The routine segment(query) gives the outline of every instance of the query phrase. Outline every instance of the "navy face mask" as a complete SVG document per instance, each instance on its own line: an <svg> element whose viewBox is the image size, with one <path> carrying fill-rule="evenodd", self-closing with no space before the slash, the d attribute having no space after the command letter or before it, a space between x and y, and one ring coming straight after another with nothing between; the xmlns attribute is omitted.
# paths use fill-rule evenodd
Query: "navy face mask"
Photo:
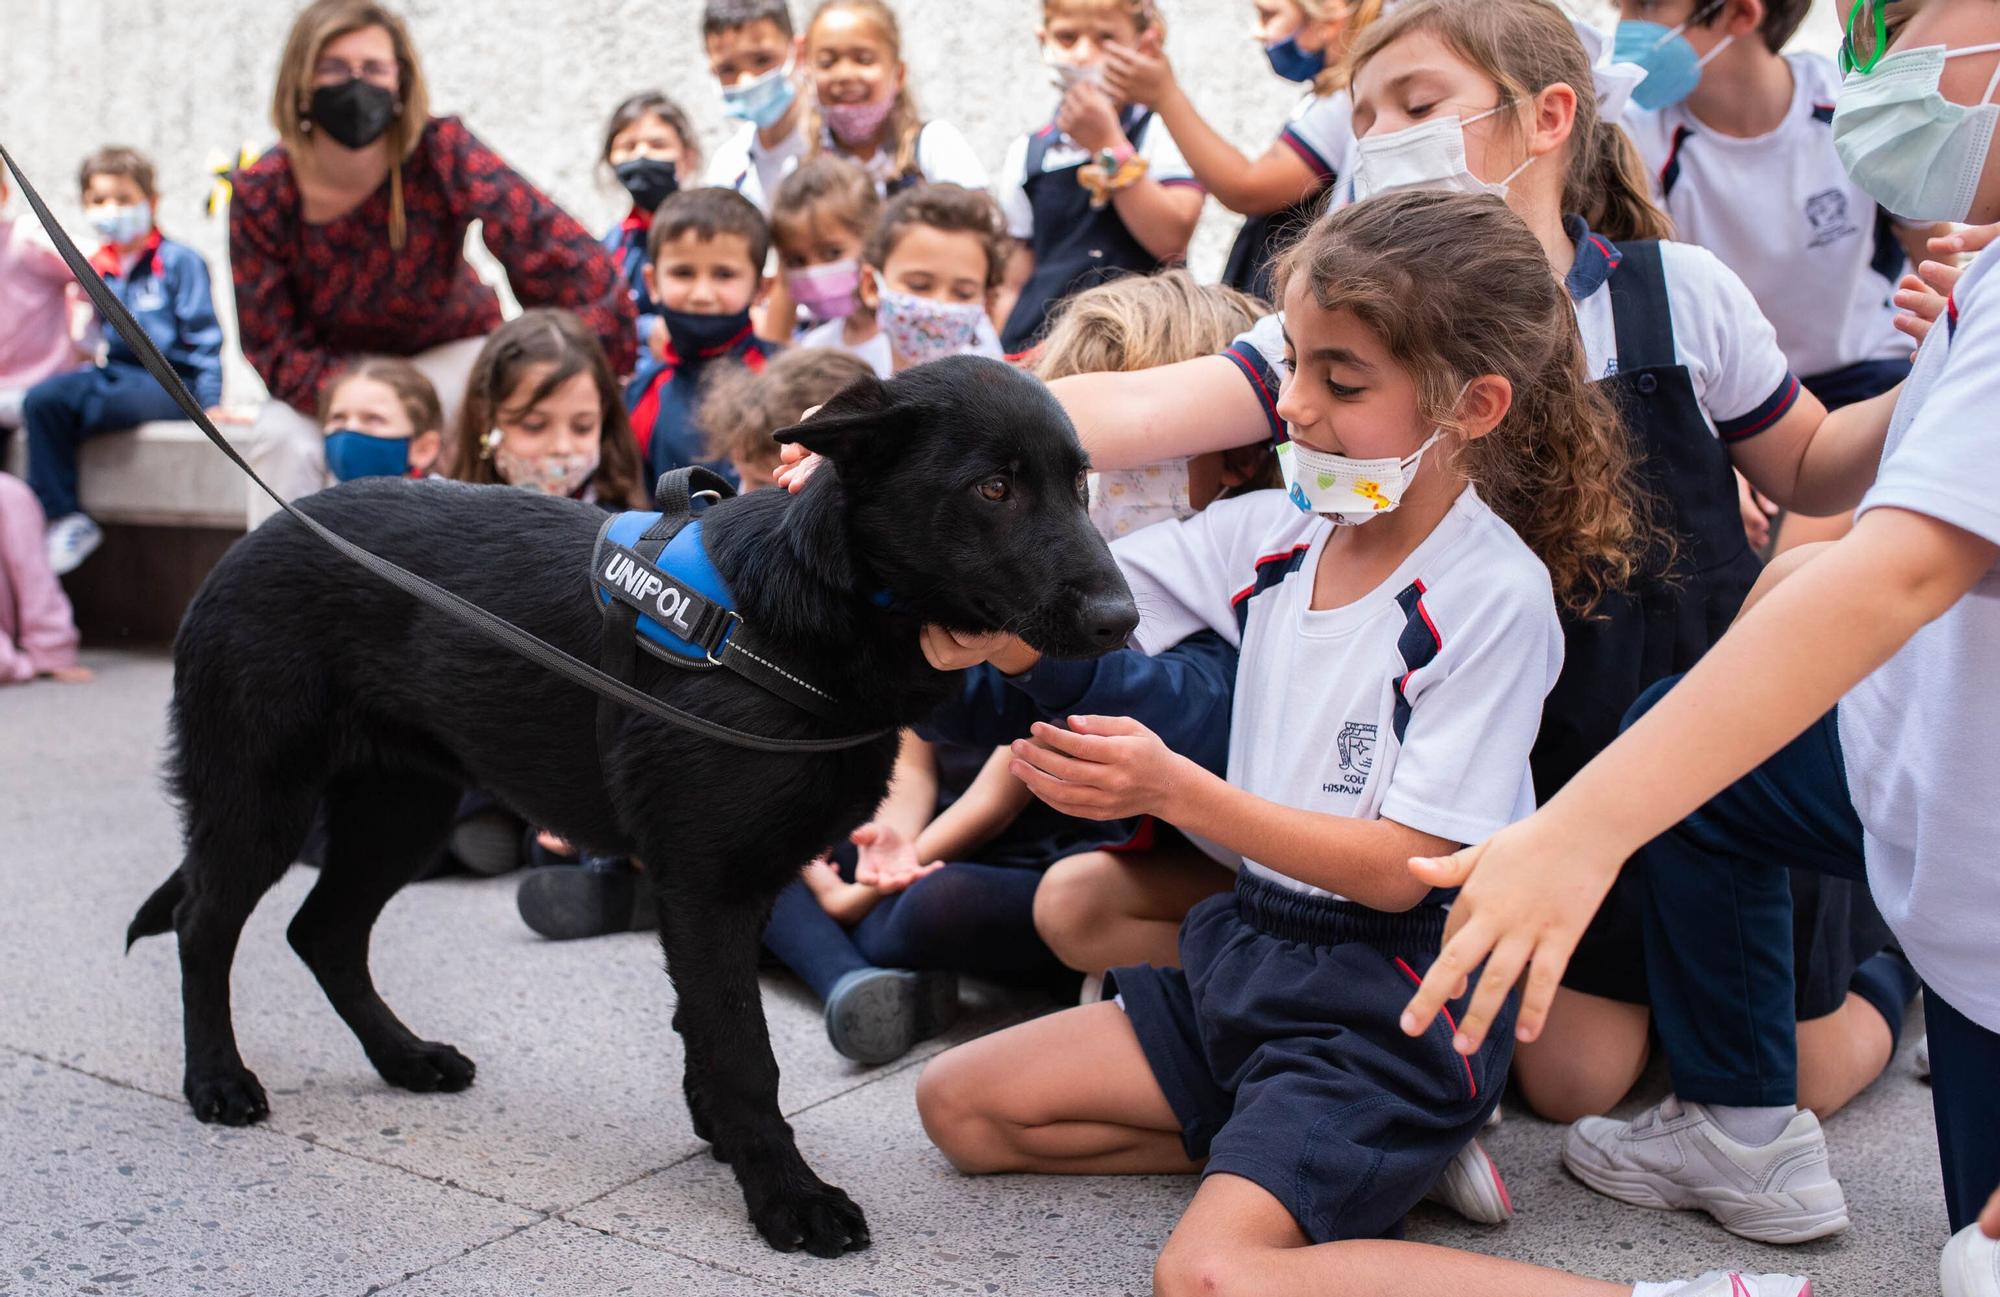
<svg viewBox="0 0 2000 1297"><path fill-rule="evenodd" d="M696 314L663 308L660 313L676 355L684 359L691 359L726 344L750 326L750 315L748 309L733 314L721 315Z"/></svg>
<svg viewBox="0 0 2000 1297"><path fill-rule="evenodd" d="M345 482L358 478L382 476L403 477L409 472L410 439L373 436L355 429L337 429L327 433L325 439L325 462L337 481Z"/></svg>
<svg viewBox="0 0 2000 1297"><path fill-rule="evenodd" d="M1296 33L1264 48L1274 73L1288 80L1303 83L1313 81L1326 67L1326 51L1306 51L1298 44Z"/></svg>
<svg viewBox="0 0 2000 1297"><path fill-rule="evenodd" d="M652 212L679 188L676 163L654 158L635 158L619 164L614 169L616 176L641 211Z"/></svg>

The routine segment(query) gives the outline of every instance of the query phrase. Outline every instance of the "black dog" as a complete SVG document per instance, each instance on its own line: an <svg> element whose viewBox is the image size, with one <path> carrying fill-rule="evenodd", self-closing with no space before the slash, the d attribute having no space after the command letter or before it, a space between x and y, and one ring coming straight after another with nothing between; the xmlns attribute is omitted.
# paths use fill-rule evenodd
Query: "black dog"
<svg viewBox="0 0 2000 1297"><path fill-rule="evenodd" d="M186 1096L200 1120L240 1126L267 1115L267 1096L236 1050L228 981L240 930L260 897L295 859L317 805L325 805L330 839L319 880L289 926L288 938L386 1081L416 1091L463 1089L475 1065L451 1046L419 1038L379 998L366 965L370 929L386 902L441 845L462 785L488 790L528 820L594 849L638 856L653 884L686 1059L684 1089L696 1132L736 1171L754 1224L772 1246L830 1256L868 1244L862 1211L805 1164L777 1104L778 1078L755 982L761 933L775 895L807 862L868 817L884 795L896 745L893 735L831 754L772 754L728 745L628 712L609 751L597 750L595 698L351 566L282 514L237 545L215 569L188 610L175 645L171 778L185 818L185 859L132 920L129 939L175 930L183 975ZM921 656L918 628L928 622L964 631L1011 630L1050 655L1087 657L1121 645L1137 621L1132 597L1083 507L1084 454L1064 413L1040 384L996 362L961 357L851 387L786 435L831 461L797 497L771 490L721 502L704 513L704 542L748 624L839 693L847 715L817 719L727 671L687 672L640 656L639 686L683 709L763 736L830 737L920 722L956 685ZM363 480L314 495L302 508L336 532L463 595L588 662L598 660L601 621L587 579L601 513L590 506L496 487Z"/></svg>

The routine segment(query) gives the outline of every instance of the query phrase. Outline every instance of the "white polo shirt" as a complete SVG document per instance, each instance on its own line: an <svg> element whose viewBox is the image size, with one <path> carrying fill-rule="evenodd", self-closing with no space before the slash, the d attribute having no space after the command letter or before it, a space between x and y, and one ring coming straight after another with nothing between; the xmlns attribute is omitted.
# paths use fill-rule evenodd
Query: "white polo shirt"
<svg viewBox="0 0 2000 1297"><path fill-rule="evenodd" d="M1864 832L1868 878L1873 898L1921 978L1956 1009L1989 1031L2000 1031L2000 871L1994 860L2000 825L1994 790L2000 787L2000 568L1988 571L1949 611L1917 632L1890 660L1855 687L1838 705L1837 718L1848 783ZM1994 283L1997 257L1988 251L1959 279L1948 315L1931 329L1895 409L1876 483L1859 511L1888 506L1927 515L2000 545L2000 457L1994 449L1994 412L2000 409L2000 283Z"/></svg>
<svg viewBox="0 0 2000 1297"><path fill-rule="evenodd" d="M1353 104L1349 92L1343 88L1329 95L1308 94L1295 108L1279 136L1279 142L1293 151L1325 184L1347 178L1352 174L1357 144L1352 127Z"/></svg>
<svg viewBox="0 0 2000 1297"><path fill-rule="evenodd" d="M704 184L735 189L768 217L772 200L780 183L804 158L808 147L801 122L775 146L767 149L758 139L758 128L752 123L743 121L711 158Z"/></svg>
<svg viewBox="0 0 2000 1297"><path fill-rule="evenodd" d="M1467 487L1431 534L1374 590L1341 609L1312 609L1314 575L1332 524L1299 511L1281 490L1220 500L1198 515L1137 530L1112 546L1143 616L1134 641L1148 653L1160 652L1199 630L1212 629L1240 648L1227 761L1228 782L1277 804L1357 819L1383 818L1459 843L1477 842L1535 809L1528 757L1540 725L1542 705L1562 666L1563 640L1548 575L1534 553ZM1296 891L1332 895L1251 859L1242 867Z"/></svg>
<svg viewBox="0 0 2000 1297"><path fill-rule="evenodd" d="M1832 62L1816 54L1796 53L1785 57L1792 73L1793 97L1785 118L1773 131L1754 138L1739 138L1705 127L1682 102L1654 112L1629 108L1623 122L1649 166L1655 196L1673 219L1679 238L1711 251L1742 280L1775 328L1778 341L1794 372L1814 377L1866 361L1905 358L1910 341L1894 329L1891 296L1905 261L1891 218L1847 175L1834 148L1830 121L1840 78Z"/></svg>

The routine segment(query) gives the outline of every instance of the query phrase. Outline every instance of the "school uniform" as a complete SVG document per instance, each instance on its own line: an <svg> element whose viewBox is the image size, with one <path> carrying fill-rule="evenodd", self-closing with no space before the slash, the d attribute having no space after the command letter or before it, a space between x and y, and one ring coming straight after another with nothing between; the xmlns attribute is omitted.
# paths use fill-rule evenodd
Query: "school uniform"
<svg viewBox="0 0 2000 1297"><path fill-rule="evenodd" d="M643 271L648 262L646 250L653 214L634 206L618 224L606 232L600 242L617 264L619 273L628 288L636 315L636 336L642 353L656 328L660 327L659 306L645 285Z"/></svg>
<svg viewBox="0 0 2000 1297"><path fill-rule="evenodd" d="M738 480L729 460L708 457L705 437L694 416L702 382L713 365L741 362L754 373L761 373L768 358L782 348L756 336L752 326L746 325L733 339L690 357L680 357L669 340L663 357L646 352L623 393L633 432L645 467L648 490L662 474L684 466L700 465L720 474L733 484Z"/></svg>
<svg viewBox="0 0 2000 1297"><path fill-rule="evenodd" d="M1150 254L1130 233L1112 203L1092 209L1089 191L1078 182L1078 173L1091 156L1052 124L1015 140L1001 166L999 200L1009 235L1028 244L1036 263L999 338L1009 355L1024 351L1037 340L1054 305L1062 299L1122 273L1150 274L1166 263ZM1200 188L1167 129L1156 126L1152 110L1136 105L1122 110L1120 122L1125 137L1148 163L1147 177L1164 185Z"/></svg>
<svg viewBox="0 0 2000 1297"><path fill-rule="evenodd" d="M1529 756L1544 696L1562 666L1562 636L1545 567L1468 487L1430 535L1380 586L1342 609L1311 609L1314 575L1332 526L1273 490L1220 501L1192 519L1143 529L1112 546L1143 613L1134 643L1150 652L1204 629L1240 646L1226 758L1229 783L1272 801L1333 816L1388 819L1457 842L1476 842L1533 810ZM1312 1242L1391 1233L1492 1111L1511 1056L1512 1000L1483 1048L1467 1058L1450 1049L1460 999L1418 1039L1403 1035L1397 1017L1440 947L1447 895L1435 894L1405 913L1384 913L1207 843L1210 853L1240 865L1237 889L1198 904L1181 930L1181 968L1121 967L1108 979L1180 1124L1187 1155L1259 1184L1285 1204Z"/></svg>
<svg viewBox="0 0 2000 1297"><path fill-rule="evenodd" d="M1352 127L1352 99L1344 87L1329 95L1309 94L1296 106L1278 140L1310 168L1317 182L1310 193L1279 211L1245 218L1225 263L1221 282L1267 301L1275 300L1270 263L1275 255L1325 210L1329 192L1352 173L1357 144Z"/></svg>
<svg viewBox="0 0 2000 1297"><path fill-rule="evenodd" d="M753 123L742 122L711 158L704 180L706 185L733 189L751 202L767 217L778 186L806 155L808 142L801 113L799 124L774 146L766 147L758 137L758 129Z"/></svg>
<svg viewBox="0 0 2000 1297"><path fill-rule="evenodd" d="M1907 261L1896 235L1899 222L1849 177L1834 148L1831 125L1840 79L1833 63L1816 53L1786 55L1794 88L1783 122L1763 135L1744 139L1709 129L1682 103L1652 112L1630 108L1623 123L1648 164L1655 196L1674 221L1678 238L1708 248L1744 282L1774 327L1781 348L1806 386L1831 407L1867 398L1908 377L1910 341L1893 327L1893 293Z"/></svg>
<svg viewBox="0 0 2000 1297"><path fill-rule="evenodd" d="M948 122L932 119L920 127L911 164L900 171L895 164L895 150L886 143L864 161L840 150L829 129L822 127L821 152L856 162L875 183L879 195L886 198L923 183L947 183L983 191L987 189L990 178L986 167L962 132Z"/></svg>
<svg viewBox="0 0 2000 1297"><path fill-rule="evenodd" d="M83 441L99 433L151 421L183 418L180 409L142 365L136 352L114 332L107 337L104 363L46 379L29 389L23 401L22 420L27 440L27 480L50 521L78 512L77 454ZM215 314L206 262L192 247L164 238L155 229L137 256L123 260L114 247L103 247L90 259L112 291L206 409L219 403L222 395L221 327Z"/></svg>
<svg viewBox="0 0 2000 1297"><path fill-rule="evenodd" d="M1652 911L1664 940L1648 940L1648 960L1675 994L1661 997L1657 1019L1685 1099L1743 1105L1791 1102L1796 1068L1790 1022L1781 1016L1793 973L1783 935L1790 908L1775 860L1865 880L1903 951L1924 982L1934 1104L1951 1228L1967 1225L2000 1178L2000 1130L1992 1121L1990 1084L2000 1069L2000 906L1990 865L1994 823L1991 792L2000 776L2000 682L1993 669L2000 640L2000 569L1994 569L1846 695L1828 717L1647 850L1667 852L1664 868L1653 862ZM1991 412L2000 402L2000 292L1991 255L1981 255L1961 277L1944 317L1932 328L1896 406L1876 481L1858 509L1907 509L2000 544L2000 470L1988 446ZM1845 827L1828 848L1774 855L1759 849L1761 836L1798 822L1812 828L1821 820ZM1805 815L1796 807L1839 802L1834 815Z"/></svg>
<svg viewBox="0 0 2000 1297"><path fill-rule="evenodd" d="M1617 736L1625 712L1657 681L1685 671L1726 631L1762 568L1743 531L1728 446L1762 433L1795 406L1802 388L1745 285L1710 252L1689 244L1641 241L1613 245L1572 216L1565 221L1577 252L1565 284L1573 301L1589 373L1606 385L1622 411L1639 461L1639 481L1662 507L1661 521L1679 541L1670 579L1644 578L1628 593L1606 596L1589 617L1562 616L1568 655L1562 677L1548 696L1532 761L1538 794L1544 801ZM1881 944L1882 931L1864 895L1844 883L1812 880L1799 884L1800 942L1814 975L1801 980L1800 1019L1822 1016L1839 1006L1856 966ZM1564 986L1621 1002L1648 1003L1639 884L1629 875L1616 883L1569 963ZM1282 374L1282 334L1274 315L1237 339L1226 353L1255 387L1276 440L1285 434L1274 403Z"/></svg>

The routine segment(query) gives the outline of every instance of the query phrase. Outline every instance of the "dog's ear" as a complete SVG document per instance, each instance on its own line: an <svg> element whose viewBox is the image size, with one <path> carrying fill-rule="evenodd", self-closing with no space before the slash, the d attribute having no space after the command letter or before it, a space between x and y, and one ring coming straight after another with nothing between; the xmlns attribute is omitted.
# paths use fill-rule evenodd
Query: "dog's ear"
<svg viewBox="0 0 2000 1297"><path fill-rule="evenodd" d="M903 425L906 412L887 383L870 374L851 383L803 421L772 434L779 444L795 442L835 463L854 463L888 448L883 443Z"/></svg>

